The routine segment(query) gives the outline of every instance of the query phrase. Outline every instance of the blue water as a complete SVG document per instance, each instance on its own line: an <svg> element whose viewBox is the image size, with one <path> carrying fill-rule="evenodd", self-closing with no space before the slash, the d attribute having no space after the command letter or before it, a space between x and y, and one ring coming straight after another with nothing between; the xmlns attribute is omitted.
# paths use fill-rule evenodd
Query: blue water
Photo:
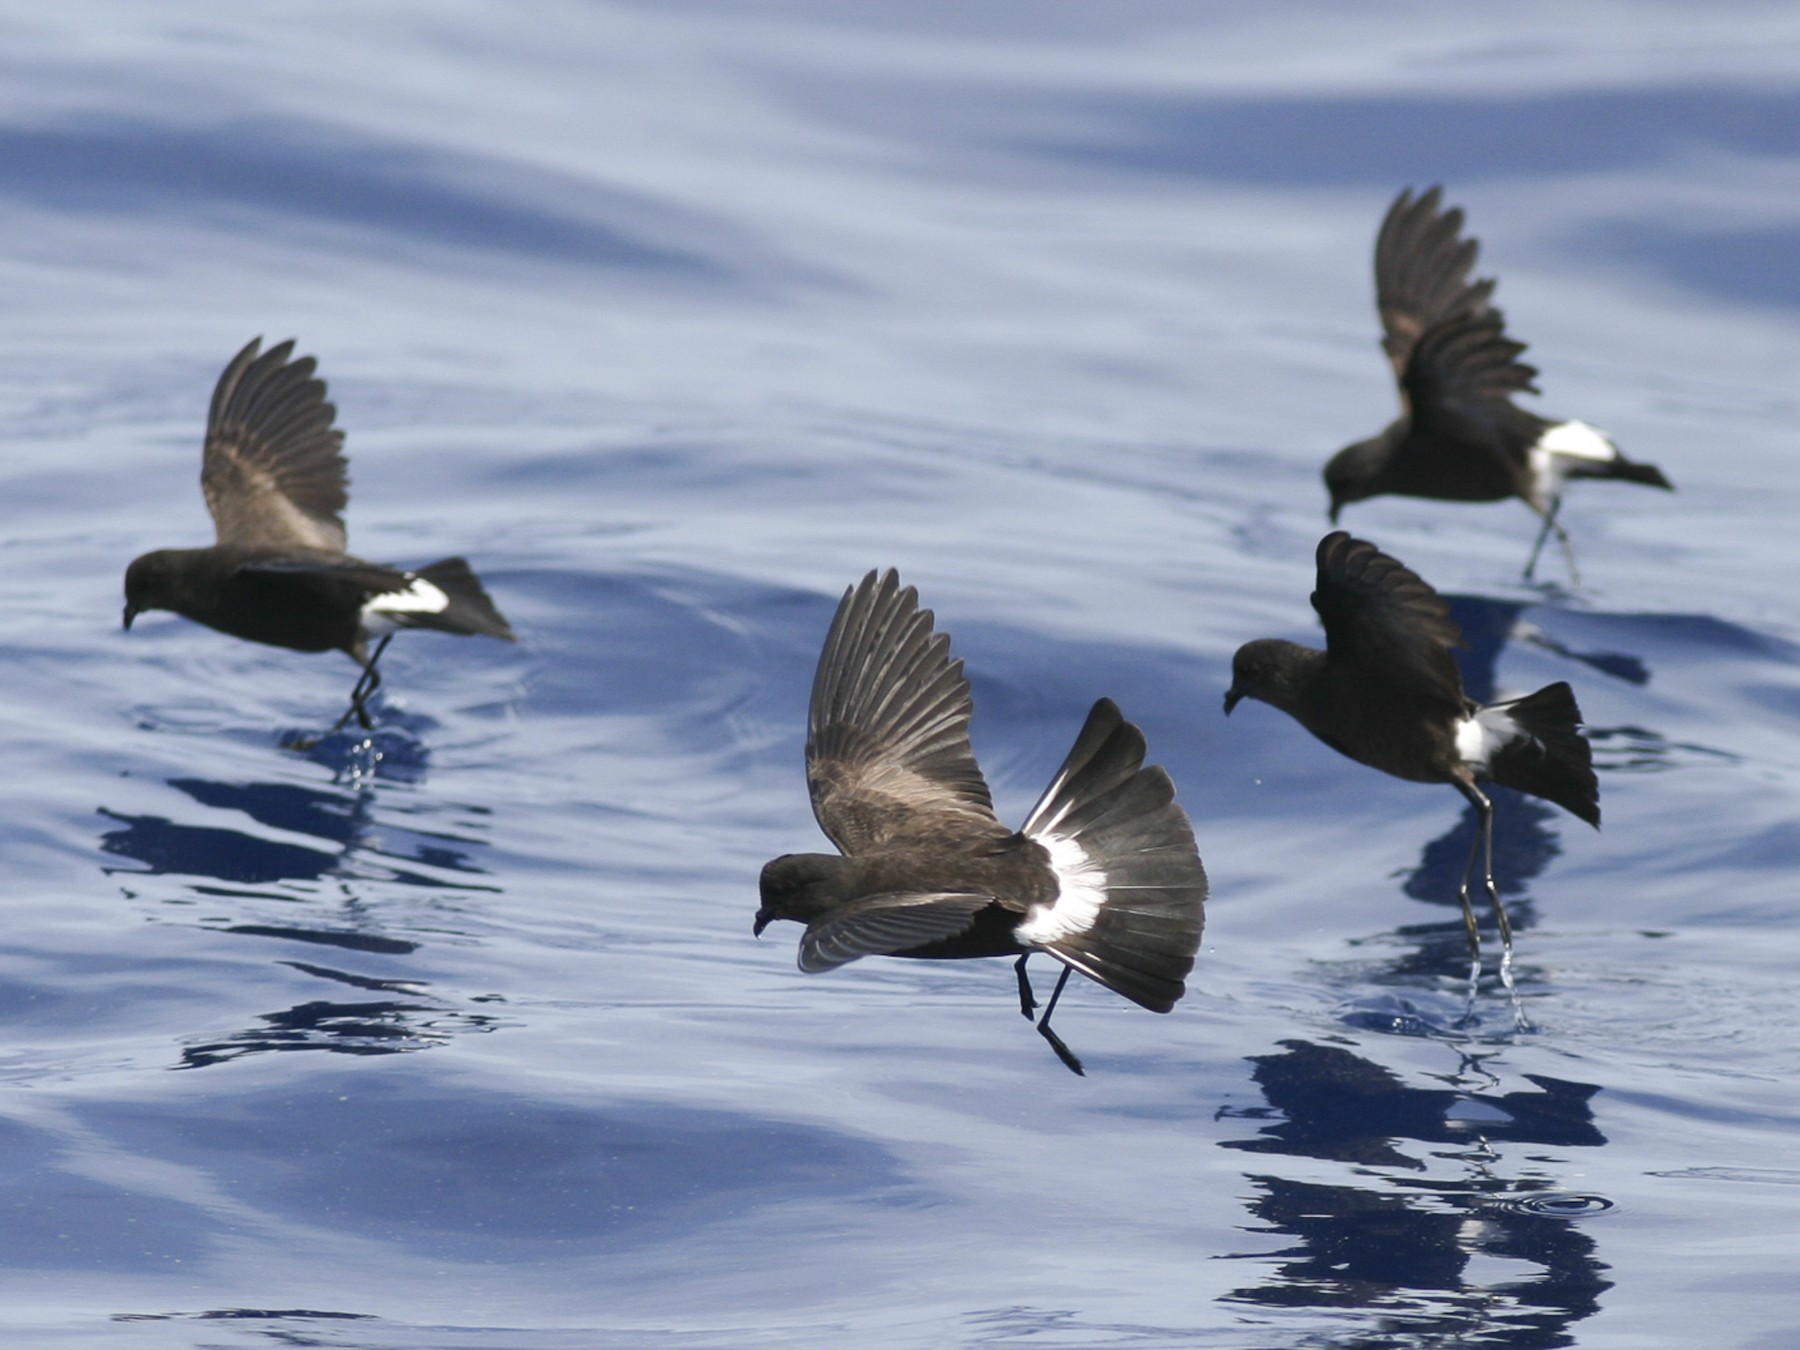
<svg viewBox="0 0 1800 1350"><path fill-rule="evenodd" d="M86 1L6 15L0 129L5 640L0 649L7 933L0 955L0 1325L9 1345L468 1348L843 1346L1783 1346L1800 1343L1800 1112L1791 1085L1800 1036L1800 623L1793 608L1800 319L1800 28L1754 0L1635 11L1397 6L655 0L643 3L110 6ZM1306 638L1324 456L1393 415L1370 297L1369 243L1397 189L1439 181L1467 208L1553 412L1584 417L1672 475L1678 494L1585 484L1566 509L1587 585L1521 585L1533 523L1523 508L1376 500L1345 516L1453 598L1477 691L1574 683L1602 764L1603 832L1520 797L1501 799L1500 877L1519 926L1520 1032L1489 965L1469 1021L1454 880L1471 826L1455 793L1381 778L1257 704L1220 716L1231 651L1251 636ZM1079 981L1056 1019L1090 1076L1069 1076L1019 1016L1005 964L874 962L802 977L790 925L750 937L761 861L819 845L799 766L810 671L838 594L872 565L916 582L973 674L976 747L1007 819L1021 819L1101 693L1141 724L1192 816L1215 889L1190 996L1164 1019ZM519 646L409 634L394 645L375 744L282 748L338 715L351 665L243 644L163 615L118 632L121 569L139 551L209 538L196 481L201 421L218 368L254 333L319 353L350 440L356 551L409 564L465 552L523 638Z"/></svg>

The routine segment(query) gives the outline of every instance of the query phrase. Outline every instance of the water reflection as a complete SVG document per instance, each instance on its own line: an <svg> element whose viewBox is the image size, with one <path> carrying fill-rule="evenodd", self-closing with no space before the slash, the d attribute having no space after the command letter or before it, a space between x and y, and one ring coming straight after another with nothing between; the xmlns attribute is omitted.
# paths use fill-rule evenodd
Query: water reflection
<svg viewBox="0 0 1800 1350"><path fill-rule="evenodd" d="M303 962L283 961L278 964L359 989L393 997L349 1001L311 1000L282 1011L261 1015L256 1026L228 1037L193 1041L182 1051L180 1068L199 1068L262 1051L324 1050L359 1055L392 1054L446 1043L456 1031L489 1031L499 1024L493 1015L459 1012L426 994L427 985L416 981L375 979Z"/></svg>
<svg viewBox="0 0 1800 1350"><path fill-rule="evenodd" d="M398 810L386 812L378 824L374 813L377 800L386 801L372 782L322 788L295 783L233 783L177 777L167 784L203 806L219 812L234 812L263 827L322 841L326 847L296 844L241 829L180 823L158 815L128 815L102 807L99 812L122 827L101 835L101 851L144 863L146 875L176 874L203 877L240 886L342 878L378 879L416 886L485 891L498 889L471 880L485 871L470 861L470 851L484 843L478 836L438 828L424 829L398 823ZM194 890L208 895L257 894L265 898L294 899L294 894L249 893L200 883ZM479 819L489 815L488 808L466 805L456 808L459 815Z"/></svg>
<svg viewBox="0 0 1800 1350"><path fill-rule="evenodd" d="M1467 647L1456 655L1467 695L1482 703L1498 698L1497 668L1499 656L1509 641L1519 641L1587 666L1611 678L1640 687L1649 683L1652 674L1645 660L1633 654L1611 651L1578 651L1558 640L1523 614L1537 605L1464 594L1445 594L1444 598L1452 618L1462 629Z"/></svg>
<svg viewBox="0 0 1800 1350"><path fill-rule="evenodd" d="M1254 1173L1251 1211L1269 1233L1295 1239L1275 1254L1269 1278L1228 1296L1241 1302L1290 1308L1374 1310L1397 1345L1437 1343L1448 1337L1524 1347L1564 1344L1569 1327L1598 1311L1600 1295L1611 1286L1588 1230L1557 1214L1598 1212L1600 1204L1562 1207L1542 1201L1559 1190L1540 1153L1516 1175L1506 1175L1500 1146L1597 1147L1607 1142L1591 1115L1595 1085L1526 1074L1530 1088L1501 1092L1455 1087L1409 1088L1395 1073L1343 1046L1291 1040L1279 1052L1250 1059L1268 1106L1244 1115L1272 1120L1254 1138L1223 1144L1240 1151L1351 1163L1367 1185L1332 1184ZM1484 1278L1471 1264L1485 1256L1536 1268L1499 1280ZM1483 1070L1469 1058L1451 1081L1467 1081ZM1409 1151L1407 1141L1451 1147ZM1244 1253L1238 1259L1270 1260L1271 1256Z"/></svg>
<svg viewBox="0 0 1800 1350"><path fill-rule="evenodd" d="M108 869L113 876L193 878L163 901L190 908L202 897L212 903L200 927L234 936L325 948L379 965L377 973L290 959L275 963L332 984L332 994L259 1015L250 1027L222 1035L215 1032L188 1037L176 1068L202 1068L262 1051L322 1050L358 1055L389 1054L438 1046L460 1031L489 1031L498 1023L493 1015L462 1010L429 991L430 983L393 974L394 960L414 956L421 943L388 934L387 906L369 901L368 893L390 884L442 892L498 892L472 857L484 841L466 827L485 820L485 807L453 807L458 826L445 829L434 811L430 829L418 822L425 809L410 803L410 794L367 779L325 787L292 782L233 782L175 777L166 784L216 818L202 824L100 808L100 813L117 826L101 835L102 852L142 864L137 869ZM265 911L266 902L277 902L289 911L278 919ZM443 913L433 909L433 929L443 930ZM234 902L219 914L218 900Z"/></svg>
<svg viewBox="0 0 1800 1350"><path fill-rule="evenodd" d="M1514 930L1528 930L1536 921L1535 907L1525 895L1527 887L1562 851L1555 825L1559 812L1541 800L1492 784L1487 789L1496 806L1493 831L1495 885L1505 900ZM1475 810L1466 807L1452 829L1425 845L1418 866L1408 874L1401 889L1408 897L1455 910L1455 917L1440 924L1409 926L1405 931L1411 936L1445 935L1452 950L1440 952L1438 942L1429 943L1434 968L1442 956L1452 965L1467 965L1467 942L1457 890L1480 823ZM1479 906L1477 912L1484 929L1494 926L1493 916Z"/></svg>

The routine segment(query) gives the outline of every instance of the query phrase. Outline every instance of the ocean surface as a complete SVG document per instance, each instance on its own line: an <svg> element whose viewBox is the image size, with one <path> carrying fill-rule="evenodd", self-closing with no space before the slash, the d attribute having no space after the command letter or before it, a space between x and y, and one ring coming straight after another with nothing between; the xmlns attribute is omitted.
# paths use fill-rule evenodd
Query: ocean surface
<svg viewBox="0 0 1800 1350"><path fill-rule="evenodd" d="M1 852L7 878L0 997L0 1338L14 1346L558 1350L593 1347L1786 1347L1800 1344L1800 612L1800 385L1800 11L1764 2L1506 6L763 0L386 0L354 6L0 5ZM1440 182L1464 208L1552 413L1594 422L1680 489L1578 484L1565 511L1584 576L1519 580L1536 523L1523 507L1376 499L1343 517L1452 597L1477 694L1573 683L1600 762L1605 829L1500 793L1499 874L1518 926L1519 1027L1490 957L1472 1002L1455 883L1472 822L1455 792L1394 781L1339 757L1262 704L1220 715L1232 650L1254 636L1312 640L1312 550L1326 527L1322 461L1395 413L1372 306L1371 239L1396 192ZM1056 1016L1089 1076L1069 1075L1021 1017L1006 963L865 961L821 977L796 970L794 926L750 934L762 861L820 847L800 764L810 674L837 597L870 567L915 583L973 677L975 746L1006 820L1022 821L1097 696L1116 698L1177 782L1213 882L1204 946L1183 1003L1161 1018L1078 979ZM119 631L122 568L145 549L209 542L197 457L213 379L254 334L317 354L349 438L352 548L406 565L466 554L522 641L401 636L371 738L325 736L354 679L350 662L241 643L165 614Z"/></svg>

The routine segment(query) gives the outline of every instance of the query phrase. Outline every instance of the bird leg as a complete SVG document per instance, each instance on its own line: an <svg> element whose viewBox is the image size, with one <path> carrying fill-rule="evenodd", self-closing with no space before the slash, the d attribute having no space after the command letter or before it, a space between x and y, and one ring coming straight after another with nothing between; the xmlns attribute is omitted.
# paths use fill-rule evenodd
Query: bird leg
<svg viewBox="0 0 1800 1350"><path fill-rule="evenodd" d="M365 730L372 729L373 723L367 709L366 702L374 694L381 684L381 678L376 665L392 638L391 633L382 637L372 654L364 664L362 672L350 695L350 706L332 727L333 732L340 731L353 714L357 719L360 727Z"/></svg>
<svg viewBox="0 0 1800 1350"><path fill-rule="evenodd" d="M1543 523L1524 570L1524 580L1532 581L1536 563L1546 540L1553 530L1556 535L1569 568L1572 586L1579 588L1581 582L1569 535L1556 519L1563 499L1558 495L1551 498L1549 508L1540 512L1543 518Z"/></svg>
<svg viewBox="0 0 1800 1350"><path fill-rule="evenodd" d="M1085 1072L1079 1060L1050 1028L1049 1023L1053 1011L1073 968L1065 965L1042 1016L1037 1023L1037 1030L1048 1042L1061 1061L1073 1072L1079 1076L1085 1076Z"/></svg>
<svg viewBox="0 0 1800 1350"><path fill-rule="evenodd" d="M1021 955L1015 966L1015 972L1017 977L1021 1012L1028 1020L1032 1019L1037 1003L1026 967L1030 952Z"/></svg>
<svg viewBox="0 0 1800 1350"><path fill-rule="evenodd" d="M1509 916L1498 892L1493 869L1493 809L1491 801L1473 782L1460 780L1455 784L1478 813L1480 827L1473 838L1459 887L1459 895L1472 952L1478 954L1480 947L1477 922L1469 895L1470 884L1478 850L1484 854L1484 884L1497 921L1505 953L1509 956L1512 948L1512 932Z"/></svg>
<svg viewBox="0 0 1800 1350"><path fill-rule="evenodd" d="M1469 895L1469 887L1477 850L1482 850L1484 861L1484 884L1495 915L1503 946L1498 971L1499 977L1511 1000L1517 1028L1525 1031L1531 1027L1520 1002L1512 972L1513 944L1510 918L1498 892L1493 863L1493 809L1491 800L1472 783L1460 781L1456 784L1479 813L1480 827L1473 838L1459 889L1459 896L1471 945L1472 959L1471 1000L1480 970L1478 929Z"/></svg>
<svg viewBox="0 0 1800 1350"><path fill-rule="evenodd" d="M1493 871L1493 813L1490 801L1483 823L1482 833L1485 862L1485 883L1495 913L1503 944L1498 970L1500 980L1507 993L1513 1010L1516 1030L1529 1031L1531 1026L1522 1006L1513 975L1513 952L1512 929L1509 915L1499 895Z"/></svg>
<svg viewBox="0 0 1800 1350"><path fill-rule="evenodd" d="M1480 944L1478 925L1469 896L1469 886L1482 838L1482 831L1478 827L1472 834L1470 847L1459 884L1459 898L1472 957L1479 962ZM1470 784L1458 782L1457 786L1478 812L1481 821L1486 821L1491 815L1491 804L1484 794Z"/></svg>

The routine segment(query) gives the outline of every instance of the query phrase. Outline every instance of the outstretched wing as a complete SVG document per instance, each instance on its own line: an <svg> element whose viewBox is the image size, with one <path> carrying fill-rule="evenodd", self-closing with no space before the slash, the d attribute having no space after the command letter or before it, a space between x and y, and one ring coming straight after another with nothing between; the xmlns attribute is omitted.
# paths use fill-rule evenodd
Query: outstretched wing
<svg viewBox="0 0 1800 1350"><path fill-rule="evenodd" d="M896 572L871 572L844 596L825 642L812 693L806 754L810 795L821 829L844 854L853 855L902 841L949 843L1010 836L994 814L989 791L973 756L968 734L972 705L961 661L949 658L947 635L932 632L933 614L919 607L915 589L900 586Z"/></svg>
<svg viewBox="0 0 1800 1350"><path fill-rule="evenodd" d="M1447 320L1461 315L1485 313L1495 282L1491 279L1469 280L1479 249L1479 240L1462 237L1463 214L1460 208L1441 209L1441 187L1434 186L1415 199L1410 188L1403 190L1390 207L1378 235L1375 254L1377 302L1384 333L1383 345L1398 377L1403 377L1414 349L1423 335Z"/></svg>
<svg viewBox="0 0 1800 1350"><path fill-rule="evenodd" d="M1445 706L1453 716L1460 716L1465 706L1460 677L1451 651L1464 643L1462 635L1439 595L1414 572L1368 543L1339 530L1326 536L1317 547L1317 583L1311 599L1326 628L1328 662L1378 675L1384 684Z"/></svg>
<svg viewBox="0 0 1800 1350"><path fill-rule="evenodd" d="M1427 332L1414 350L1401 382L1416 435L1437 443L1487 447L1501 464L1523 465L1526 452L1549 423L1537 416L1512 404L1512 397L1519 392L1535 392L1536 369L1518 359L1526 345L1506 336L1500 311L1491 309L1483 313L1459 315Z"/></svg>
<svg viewBox="0 0 1800 1350"><path fill-rule="evenodd" d="M326 384L313 375L317 363L312 356L290 361L294 343L290 339L261 354L259 337L242 349L223 371L213 395L203 456L202 487L221 544L273 550L310 549L341 554L347 545L341 514L347 502L346 463L342 453L343 433L334 427L335 407L325 400Z"/></svg>
<svg viewBox="0 0 1800 1350"><path fill-rule="evenodd" d="M811 923L802 936L798 958L800 970L811 973L832 969L864 956L894 954L958 936L968 930L978 914L994 902L993 896L977 893L885 893L858 899L832 910Z"/></svg>
<svg viewBox="0 0 1800 1350"><path fill-rule="evenodd" d="M1506 477L1545 425L1541 419L1512 405L1513 395L1535 391L1536 369L1520 360L1526 344L1506 336L1503 313L1491 304L1493 278L1471 280L1480 242L1463 234L1464 215L1460 208L1443 209L1441 188L1435 186L1416 198L1405 189L1390 207L1377 239L1375 267L1378 305L1384 330L1383 343L1399 384L1404 409L1415 435L1441 447L1486 447L1495 457L1491 471Z"/></svg>

